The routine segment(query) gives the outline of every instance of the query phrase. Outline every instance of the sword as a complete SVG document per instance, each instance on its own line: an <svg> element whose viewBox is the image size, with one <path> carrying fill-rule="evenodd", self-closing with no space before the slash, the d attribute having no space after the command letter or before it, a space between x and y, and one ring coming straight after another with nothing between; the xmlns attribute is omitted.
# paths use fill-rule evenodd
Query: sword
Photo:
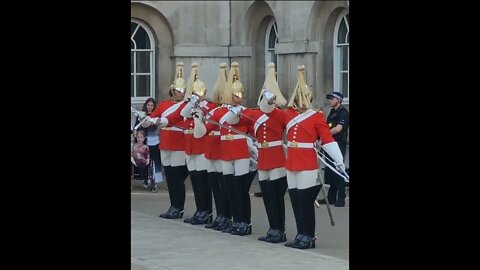
<svg viewBox="0 0 480 270"><path fill-rule="evenodd" d="M337 168L335 168L326 162L321 156L322 155L331 162L333 163L332 160L328 159L328 157L327 157L316 148L315 149L317 153L317 158L324 164L328 167L338 175L344 179L344 181L348 183L349 181L349 176L343 168L341 168L342 170L340 173Z"/></svg>
<svg viewBox="0 0 480 270"><path fill-rule="evenodd" d="M321 184L321 189L324 196L327 208L331 223L331 226L334 226L335 224L331 211L330 206L328 199L327 193L325 189L324 184L323 178L321 175L320 171L319 169L318 174ZM316 199L315 201L315 205L318 209L320 206Z"/></svg>
<svg viewBox="0 0 480 270"><path fill-rule="evenodd" d="M139 126L145 122L148 119L146 113L142 111L140 111L132 107L131 108L131 112L135 114L140 120L139 124L137 124L134 128L135 132L139 127Z"/></svg>

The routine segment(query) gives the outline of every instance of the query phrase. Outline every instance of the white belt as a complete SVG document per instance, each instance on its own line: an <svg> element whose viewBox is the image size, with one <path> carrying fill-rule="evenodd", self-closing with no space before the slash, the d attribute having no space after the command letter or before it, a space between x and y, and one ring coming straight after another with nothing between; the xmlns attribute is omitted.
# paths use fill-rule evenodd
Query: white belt
<svg viewBox="0 0 480 270"><path fill-rule="evenodd" d="M193 134L194 130L193 132L193 129L187 129L183 131L185 135L186 134Z"/></svg>
<svg viewBox="0 0 480 270"><path fill-rule="evenodd" d="M219 136L220 135L220 131L212 131L208 134L211 136Z"/></svg>
<svg viewBox="0 0 480 270"><path fill-rule="evenodd" d="M257 142L258 149L259 148L267 148L271 147L278 146L282 145L282 141L280 140L276 140L278 141L274 141L266 142L268 141L262 142L263 143Z"/></svg>
<svg viewBox="0 0 480 270"><path fill-rule="evenodd" d="M223 135L221 136L221 140L230 140L241 139L246 138L246 136L241 134L231 135L232 134L228 135Z"/></svg>
<svg viewBox="0 0 480 270"><path fill-rule="evenodd" d="M288 141L287 145L288 147L297 148L314 148L314 143L306 143L294 142Z"/></svg>
<svg viewBox="0 0 480 270"><path fill-rule="evenodd" d="M175 131L179 131L183 132L185 130L175 127L164 127L166 128L162 128L162 130L168 130Z"/></svg>

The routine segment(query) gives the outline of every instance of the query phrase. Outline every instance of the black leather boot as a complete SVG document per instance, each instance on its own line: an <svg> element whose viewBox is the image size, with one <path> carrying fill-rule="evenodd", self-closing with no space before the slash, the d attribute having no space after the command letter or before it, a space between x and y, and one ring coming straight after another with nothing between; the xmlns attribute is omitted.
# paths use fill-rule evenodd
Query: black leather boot
<svg viewBox="0 0 480 270"><path fill-rule="evenodd" d="M193 225L202 225L213 222L212 221L212 219L213 213L206 211L201 211L199 215L195 218L194 219L191 223Z"/></svg>
<svg viewBox="0 0 480 270"><path fill-rule="evenodd" d="M184 219L185 224L186 223L190 223L191 224L194 220L196 218L200 215L200 211L197 210L199 209L197 209L192 216L193 217L191 217Z"/></svg>
<svg viewBox="0 0 480 270"><path fill-rule="evenodd" d="M306 189L302 189L298 190L299 194L301 210L303 214L304 224L304 230L302 239L292 246L294 248L304 249L315 248L315 211L313 203L319 192L321 186L317 185Z"/></svg>
<svg viewBox="0 0 480 270"><path fill-rule="evenodd" d="M285 246L290 247L292 247L301 241L302 238L303 240L304 235L300 234L297 234L294 239L295 240L293 240L289 242L285 243Z"/></svg>
<svg viewBox="0 0 480 270"><path fill-rule="evenodd" d="M273 225L275 229L272 235L265 241L272 243L278 243L286 241L285 224L285 207L284 198L285 192L287 188L286 177L282 177L282 178L270 181L271 189L271 198L272 202L271 202L274 215L274 221Z"/></svg>
<svg viewBox="0 0 480 270"><path fill-rule="evenodd" d="M250 195L249 191L252 183L256 175L257 171L252 171L247 174L242 176L242 189L243 199L242 197L243 205L243 217L242 221L247 224L251 224L251 201ZM251 229L251 225L250 226L250 231Z"/></svg>
<svg viewBox="0 0 480 270"><path fill-rule="evenodd" d="M222 208L224 205L221 200L222 200L220 192L220 183L218 178L217 177L216 172L208 172L207 176L211 189L213 195L213 199L215 206L217 214L215 220L211 223L205 225L205 228L209 228L211 229L215 228L218 224L224 212Z"/></svg>
<svg viewBox="0 0 480 270"><path fill-rule="evenodd" d="M171 212L167 213L167 215L163 218L170 219L175 219L182 218L183 216L184 211L183 209L173 208Z"/></svg>
<svg viewBox="0 0 480 270"><path fill-rule="evenodd" d="M289 195L293 210L297 228L297 233L296 237L292 241L285 243L285 246L292 247L296 244L303 238L304 226L303 216L302 211L300 207L300 200L297 187L292 189L288 189ZM313 206L313 201L312 204Z"/></svg>
<svg viewBox="0 0 480 270"><path fill-rule="evenodd" d="M195 171L189 171L190 180L192 187L196 209L196 210L192 217L191 217L184 219L184 222L187 223L192 223L195 218L199 215L200 204L199 200L200 200L199 184L198 181L197 172Z"/></svg>
<svg viewBox="0 0 480 270"><path fill-rule="evenodd" d="M201 201L202 211L207 211L208 213L212 213L212 189L208 178L208 174L206 170L201 170L203 171L197 171L197 173L201 195Z"/></svg>
<svg viewBox="0 0 480 270"><path fill-rule="evenodd" d="M167 212L163 213L159 215L160 217L165 218L165 216L175 207L173 207L175 199L174 196L173 176L172 173L171 166L164 166L163 169L164 167L165 176L168 189L169 198L170 202L170 206Z"/></svg>
<svg viewBox="0 0 480 270"><path fill-rule="evenodd" d="M188 171L186 166L184 165L180 166L172 167L173 172L174 170L175 180L174 178L175 194L174 196L175 200L175 205L174 203L175 208L184 210L185 200L185 181L188 175Z"/></svg>
<svg viewBox="0 0 480 270"><path fill-rule="evenodd" d="M167 212L160 214L159 217L164 218L165 218L166 215L172 211L174 207L172 206L170 206L168 210L167 211Z"/></svg>
<svg viewBox="0 0 480 270"><path fill-rule="evenodd" d="M303 235L303 236L297 243L292 246L294 248L302 249L306 249L315 248L315 238L305 235Z"/></svg>
<svg viewBox="0 0 480 270"><path fill-rule="evenodd" d="M229 224L230 225L221 231L224 233L232 233L232 231L238 230L236 229L240 226L240 222L232 222Z"/></svg>
<svg viewBox="0 0 480 270"><path fill-rule="evenodd" d="M270 227L265 236L262 236L257 239L261 241L266 241L272 234L274 230L275 226L274 225L274 217L272 214L272 206L271 202L272 202L271 198L269 197L272 193L274 193L267 190L273 186L268 183L270 182L268 179L266 180L259 181L260 188L262 193L262 197L267 215L268 222Z"/></svg>
<svg viewBox="0 0 480 270"><path fill-rule="evenodd" d="M285 242L287 241L286 237L286 233L285 233L284 229L280 230L278 229L274 229L271 234L266 240L266 242L273 243L278 243Z"/></svg>
<svg viewBox="0 0 480 270"><path fill-rule="evenodd" d="M245 206L244 199L245 197L243 193L243 177L245 176L233 176L231 181L233 185L232 186L231 195L232 193L234 197L232 210L233 210L233 222L238 224L242 222L245 222Z"/></svg>
<svg viewBox="0 0 480 270"><path fill-rule="evenodd" d="M231 218L223 217L222 216L218 224L213 230L222 231L230 227L232 222Z"/></svg>
<svg viewBox="0 0 480 270"><path fill-rule="evenodd" d="M240 236L249 235L252 233L251 224L248 224L244 222L241 222L237 228L230 233L233 235L238 235Z"/></svg>
<svg viewBox="0 0 480 270"><path fill-rule="evenodd" d="M216 218L214 218L216 219L212 221L214 222L209 223L204 226L206 228L213 229L218 226L219 223L222 219L224 217L217 214Z"/></svg>

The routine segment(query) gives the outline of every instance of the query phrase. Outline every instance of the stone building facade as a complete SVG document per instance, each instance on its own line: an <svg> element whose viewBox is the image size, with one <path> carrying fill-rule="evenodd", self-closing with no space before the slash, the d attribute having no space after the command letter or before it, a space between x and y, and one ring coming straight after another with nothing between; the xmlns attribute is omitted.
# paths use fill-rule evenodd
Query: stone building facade
<svg viewBox="0 0 480 270"><path fill-rule="evenodd" d="M277 78L282 93L288 99L293 91L297 80L297 65L302 64L306 65L306 81L314 92L314 103L315 107L329 111L324 95L334 90L342 92L346 98L343 104L349 105L349 1L131 1L131 90L132 104L141 104L149 96L159 100L169 98L167 93L175 72L175 63L181 61L185 63L185 76L189 77L191 62L199 62L200 78L210 90L214 86L219 64L225 61L229 69L231 63L235 61L240 63L240 78L245 87L246 106L257 107L256 102L266 75L267 62L275 62L277 70Z"/></svg>

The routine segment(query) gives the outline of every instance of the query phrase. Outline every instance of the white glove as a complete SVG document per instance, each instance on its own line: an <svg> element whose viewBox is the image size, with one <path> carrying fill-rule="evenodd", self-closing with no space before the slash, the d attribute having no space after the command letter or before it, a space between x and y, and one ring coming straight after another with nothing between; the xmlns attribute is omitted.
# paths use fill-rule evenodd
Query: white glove
<svg viewBox="0 0 480 270"><path fill-rule="evenodd" d="M157 120L155 121L157 122L155 122L158 126L163 128L164 127L168 125L168 119L164 117L160 117L162 118L152 118Z"/></svg>
<svg viewBox="0 0 480 270"><path fill-rule="evenodd" d="M322 147L322 141L321 140L317 140L315 143L315 146L319 151Z"/></svg>
<svg viewBox="0 0 480 270"><path fill-rule="evenodd" d="M336 141L330 143L322 145L323 148L333 160L333 163L334 161L336 167L342 172L346 171L345 170L345 166L343 160L343 156Z"/></svg>
<svg viewBox="0 0 480 270"><path fill-rule="evenodd" d="M145 120L143 121L146 122L150 122L152 124L156 124L159 118L158 117L154 118L149 117L151 116L146 116ZM143 127L143 122L142 125Z"/></svg>
<svg viewBox="0 0 480 270"><path fill-rule="evenodd" d="M150 121L145 121L140 125L144 128L148 128L151 124L152 126L152 122Z"/></svg>
<svg viewBox="0 0 480 270"><path fill-rule="evenodd" d="M202 120L203 122L204 116L205 118L203 110L199 108L194 108L192 109L192 113L195 117L193 118L198 118Z"/></svg>
<svg viewBox="0 0 480 270"><path fill-rule="evenodd" d="M196 95L192 95L188 98L190 105L191 103L193 107L196 107L200 101L199 98L200 97Z"/></svg>
<svg viewBox="0 0 480 270"><path fill-rule="evenodd" d="M267 113L268 113L272 112L275 108L275 104L268 104L270 103L266 100L268 99L264 97L261 101L259 106L262 112ZM267 93L267 91L263 94ZM268 93L270 93L269 91Z"/></svg>
<svg viewBox="0 0 480 270"><path fill-rule="evenodd" d="M265 90L263 94L265 100L267 101L268 105L270 105L274 104L274 103L276 99L276 95L273 93L267 90Z"/></svg>
<svg viewBox="0 0 480 270"><path fill-rule="evenodd" d="M233 113L238 117L240 118L242 111L242 107L240 106L234 106L229 109L229 110Z"/></svg>
<svg viewBox="0 0 480 270"><path fill-rule="evenodd" d="M238 115L236 114L237 110L235 111L229 110L226 115L225 117L225 121L230 124L236 124L238 123L240 119Z"/></svg>
<svg viewBox="0 0 480 270"><path fill-rule="evenodd" d="M248 137L246 138L248 147L252 157L255 159L258 159L258 150L253 141L250 137Z"/></svg>

